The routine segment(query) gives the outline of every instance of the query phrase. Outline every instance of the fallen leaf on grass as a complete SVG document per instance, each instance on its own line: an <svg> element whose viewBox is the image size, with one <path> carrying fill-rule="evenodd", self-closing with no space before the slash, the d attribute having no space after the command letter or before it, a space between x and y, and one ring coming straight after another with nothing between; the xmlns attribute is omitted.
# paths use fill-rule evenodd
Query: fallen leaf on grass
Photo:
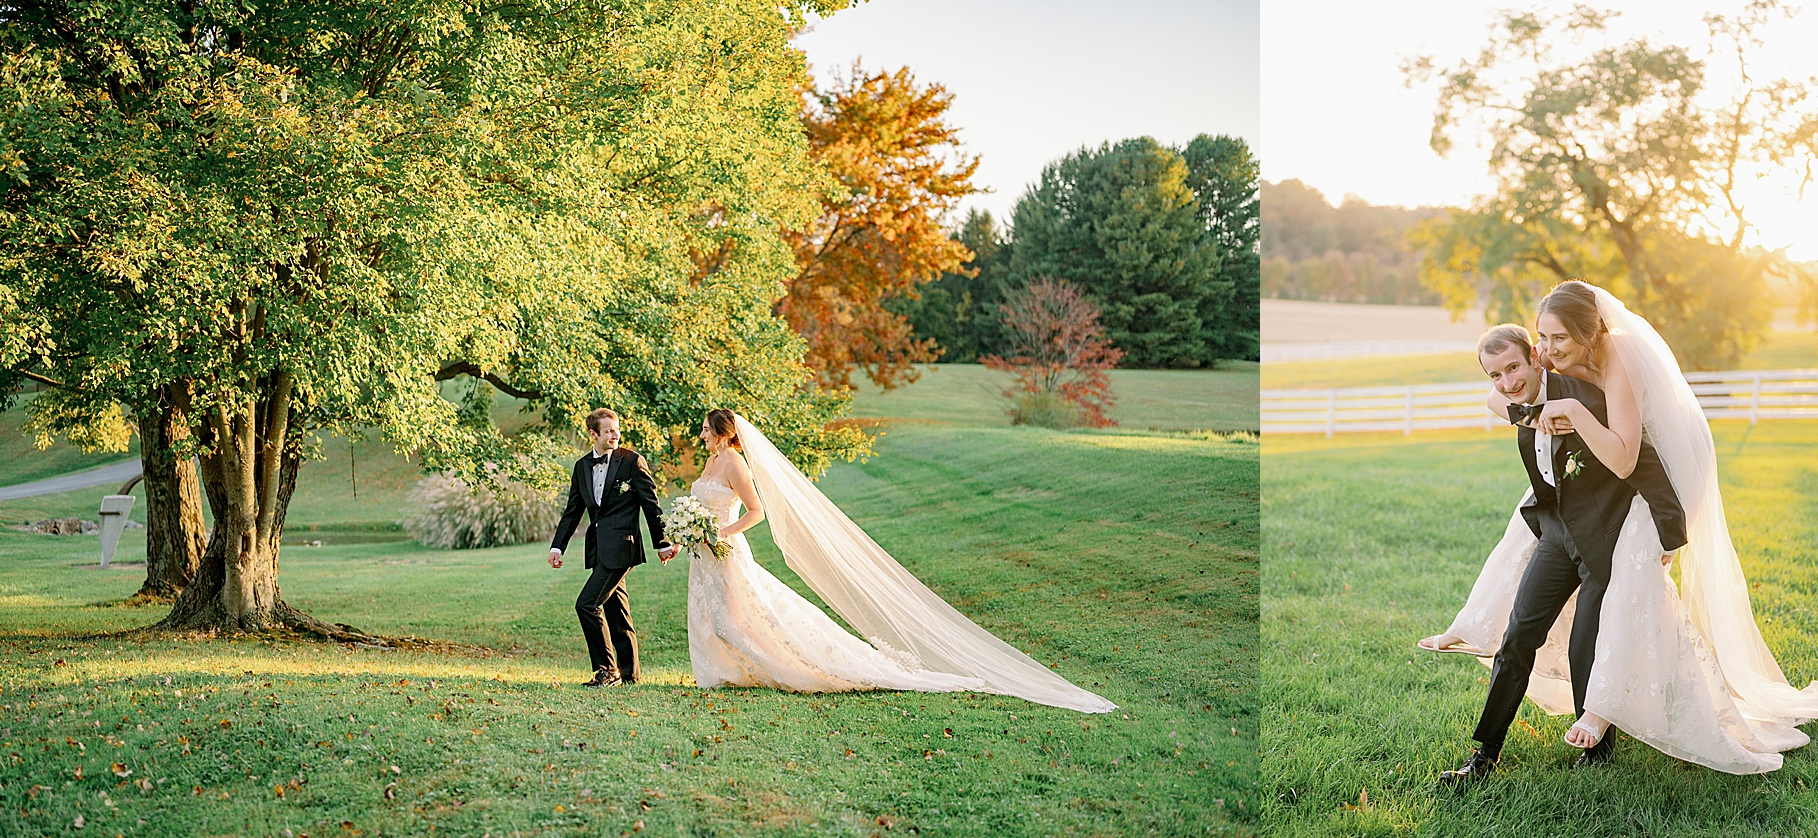
<svg viewBox="0 0 1818 838"><path fill-rule="evenodd" d="M134 773L122 763L112 763L110 767L113 774L119 777L124 778Z"/></svg>

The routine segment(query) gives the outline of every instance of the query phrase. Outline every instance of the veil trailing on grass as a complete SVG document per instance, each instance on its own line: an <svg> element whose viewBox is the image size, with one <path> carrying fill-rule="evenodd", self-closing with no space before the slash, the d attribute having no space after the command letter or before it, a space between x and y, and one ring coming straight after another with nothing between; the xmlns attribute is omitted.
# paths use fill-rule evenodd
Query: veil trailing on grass
<svg viewBox="0 0 1818 838"><path fill-rule="evenodd" d="M1799 690L1791 687L1761 635L1752 611L1747 584L1729 533L1719 489L1714 444L1709 425L1670 348L1646 320L1628 311L1622 302L1599 287L1595 291L1600 316L1610 332L1610 344L1622 362L1642 412L1644 436L1656 450L1686 513L1688 543L1681 553L1681 598L1693 624L1709 645L1746 718L1792 726L1818 717L1818 682Z"/></svg>
<svg viewBox="0 0 1818 838"><path fill-rule="evenodd" d="M744 417L736 416L736 429L774 540L790 566L826 603L877 648L911 666L984 680L987 691L1020 697L1036 703L1093 713L1110 712L1116 705L1069 682L970 621L910 574L835 506Z"/></svg>

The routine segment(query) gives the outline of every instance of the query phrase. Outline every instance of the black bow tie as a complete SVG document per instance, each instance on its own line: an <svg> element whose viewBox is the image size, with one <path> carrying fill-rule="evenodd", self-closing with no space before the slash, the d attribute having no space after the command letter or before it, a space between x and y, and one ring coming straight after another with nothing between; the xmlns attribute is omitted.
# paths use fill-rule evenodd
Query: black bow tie
<svg viewBox="0 0 1818 838"><path fill-rule="evenodd" d="M589 453L590 466L605 463L617 449L610 449L605 456Z"/></svg>

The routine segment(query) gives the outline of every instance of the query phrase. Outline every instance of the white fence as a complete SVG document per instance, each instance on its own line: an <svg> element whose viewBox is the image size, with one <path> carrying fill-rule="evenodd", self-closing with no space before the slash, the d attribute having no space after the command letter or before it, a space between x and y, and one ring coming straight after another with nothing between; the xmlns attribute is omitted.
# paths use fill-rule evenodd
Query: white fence
<svg viewBox="0 0 1818 838"><path fill-rule="evenodd" d="M1493 428L1507 425L1506 420L1489 413L1484 403L1490 391L1487 380L1460 383L1336 389L1264 390L1261 395L1261 428L1263 433L1320 433L1400 431L1410 435L1416 430L1451 428ZM1764 419L1818 418L1818 369L1687 373L1686 378L1708 419L1746 418L1753 424Z"/></svg>

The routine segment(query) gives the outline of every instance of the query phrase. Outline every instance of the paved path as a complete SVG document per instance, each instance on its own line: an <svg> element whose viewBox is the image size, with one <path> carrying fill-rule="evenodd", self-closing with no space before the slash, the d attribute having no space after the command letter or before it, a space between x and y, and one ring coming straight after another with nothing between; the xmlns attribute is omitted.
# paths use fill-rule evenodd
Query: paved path
<svg viewBox="0 0 1818 838"><path fill-rule="evenodd" d="M137 459L125 462L43 480L0 488L0 501L18 499L107 485L118 486L141 474L142 463Z"/></svg>

